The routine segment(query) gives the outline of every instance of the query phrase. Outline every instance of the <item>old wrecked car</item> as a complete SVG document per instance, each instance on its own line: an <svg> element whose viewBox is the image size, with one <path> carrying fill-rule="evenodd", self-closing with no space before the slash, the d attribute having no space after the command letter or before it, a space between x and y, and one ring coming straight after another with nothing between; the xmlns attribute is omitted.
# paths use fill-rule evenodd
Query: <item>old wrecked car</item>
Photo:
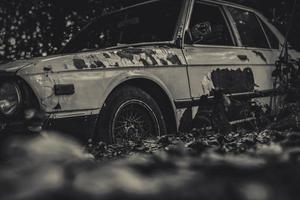
<svg viewBox="0 0 300 200"><path fill-rule="evenodd" d="M268 105L269 108L275 107L276 102L275 86L272 75L275 69L275 63L282 49L284 38L278 30L260 13L250 8L221 1L205 0L153 0L103 15L90 23L56 55L52 56L12 62L1 66L0 71L1 80L0 95L0 131L2 135L9 134L13 131L37 131L41 128L60 131L85 142L90 139L113 143L162 135L179 131L189 131L195 127L212 126L218 121L213 119L214 111L218 113L220 123L226 121L232 124L257 118L252 109L255 104ZM297 51L289 50L289 56L298 59ZM40 113L45 113L45 117L39 117Z"/></svg>

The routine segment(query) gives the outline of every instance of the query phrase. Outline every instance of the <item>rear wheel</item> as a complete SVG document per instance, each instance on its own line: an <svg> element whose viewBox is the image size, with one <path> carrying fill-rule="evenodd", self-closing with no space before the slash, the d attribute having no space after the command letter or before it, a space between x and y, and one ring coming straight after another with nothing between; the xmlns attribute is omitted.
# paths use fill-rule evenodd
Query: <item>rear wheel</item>
<svg viewBox="0 0 300 200"><path fill-rule="evenodd" d="M126 86L116 90L107 100L101 112L97 132L100 137L99 139L106 142L111 143L123 144L132 141L138 141L163 135L167 133L167 131L163 115L159 107L153 98L147 93L139 88L131 86Z"/></svg>

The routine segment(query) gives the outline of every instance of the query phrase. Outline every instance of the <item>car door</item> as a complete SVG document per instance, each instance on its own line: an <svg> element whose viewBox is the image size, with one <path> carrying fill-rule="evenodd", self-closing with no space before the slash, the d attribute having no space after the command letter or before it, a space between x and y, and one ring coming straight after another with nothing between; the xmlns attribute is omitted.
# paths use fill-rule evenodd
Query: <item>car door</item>
<svg viewBox="0 0 300 200"><path fill-rule="evenodd" d="M254 74L254 78L256 86L256 91L263 93L267 93L271 95L275 87L272 75L272 73L275 69L275 63L278 58L279 46L279 42L276 38L268 28L258 16L253 11L241 8L231 7L229 6L225 8L230 16L233 22L234 26L238 32L238 36L241 43L247 52L250 61L249 65ZM267 104L275 108L276 99L269 97L256 99L262 103Z"/></svg>
<svg viewBox="0 0 300 200"><path fill-rule="evenodd" d="M184 53L188 64L188 73L190 84L192 100L196 101L205 95L211 96L213 90L220 90L228 95L235 96L255 96L260 93L262 97L270 95L273 91L273 83L272 74L276 57L271 48L261 24L254 12L249 9L243 9L237 6L232 7L228 5L209 3L200 0L195 1L190 15L190 19L187 25L185 35ZM271 104L270 97L257 99L264 104ZM232 121L239 120L240 116L232 115L228 119ZM194 107L192 114L195 116L199 110ZM198 105L196 104L192 102L192 105Z"/></svg>
<svg viewBox="0 0 300 200"><path fill-rule="evenodd" d="M245 48L240 46L239 42L236 38L222 5L207 3L200 1L195 1L190 16L190 20L187 26L185 36L184 52L188 65L188 74L190 82L191 94L194 101L196 101L205 95L210 96L212 91L216 89L222 89L226 94L248 93L253 91L255 86L253 79L251 68L249 68L250 63L251 63L249 51ZM193 109L193 114L195 115L198 109Z"/></svg>

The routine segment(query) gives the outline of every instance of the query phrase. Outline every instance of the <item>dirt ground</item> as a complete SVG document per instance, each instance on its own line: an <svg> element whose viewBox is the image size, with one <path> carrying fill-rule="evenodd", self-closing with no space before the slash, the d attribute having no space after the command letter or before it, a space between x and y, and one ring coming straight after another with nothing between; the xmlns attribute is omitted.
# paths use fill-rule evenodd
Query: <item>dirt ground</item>
<svg viewBox="0 0 300 200"><path fill-rule="evenodd" d="M298 118L294 111L289 113L259 129L252 124L247 124L234 128L232 132L223 135L213 132L202 132L196 131L186 134L176 134L164 136L157 139L123 145L107 145L101 143L84 148L71 140L55 134L43 133L41 137L35 138L28 141L13 141L8 149L6 154L7 158L6 162L0 165L0 199L114 199L223 199L268 200L299 199L300 195L299 185L300 177L300 135Z"/></svg>

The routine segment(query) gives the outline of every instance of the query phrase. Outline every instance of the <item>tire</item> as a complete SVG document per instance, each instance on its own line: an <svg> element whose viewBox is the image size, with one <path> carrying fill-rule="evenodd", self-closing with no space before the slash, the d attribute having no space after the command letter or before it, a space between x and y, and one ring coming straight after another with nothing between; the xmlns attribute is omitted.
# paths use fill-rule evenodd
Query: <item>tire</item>
<svg viewBox="0 0 300 200"><path fill-rule="evenodd" d="M100 140L109 144L117 144L152 138L167 134L167 129L163 115L158 105L150 95L141 89L133 86L124 86L113 92L108 98L102 109L100 114L96 132L96 140Z"/></svg>

